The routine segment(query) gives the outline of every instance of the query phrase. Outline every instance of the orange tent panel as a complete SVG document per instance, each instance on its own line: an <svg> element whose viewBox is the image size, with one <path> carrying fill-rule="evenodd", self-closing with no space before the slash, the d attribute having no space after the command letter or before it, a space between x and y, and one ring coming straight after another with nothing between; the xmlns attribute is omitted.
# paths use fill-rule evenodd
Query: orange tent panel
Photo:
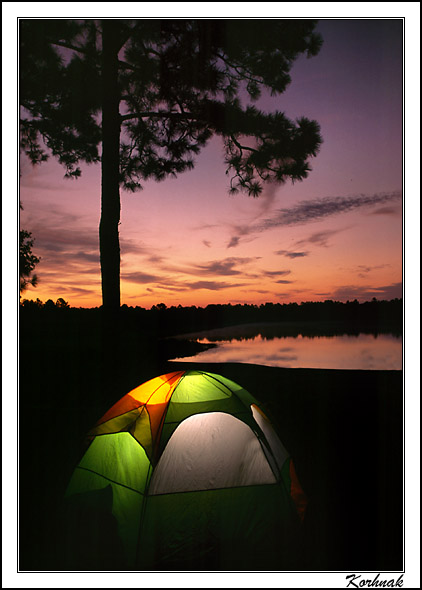
<svg viewBox="0 0 422 590"><path fill-rule="evenodd" d="M161 376L148 381L133 390L127 394L111 407L101 419L96 423L99 425L125 413L130 412L135 409L146 403L153 404L159 404L168 401L183 372L179 371Z"/></svg>

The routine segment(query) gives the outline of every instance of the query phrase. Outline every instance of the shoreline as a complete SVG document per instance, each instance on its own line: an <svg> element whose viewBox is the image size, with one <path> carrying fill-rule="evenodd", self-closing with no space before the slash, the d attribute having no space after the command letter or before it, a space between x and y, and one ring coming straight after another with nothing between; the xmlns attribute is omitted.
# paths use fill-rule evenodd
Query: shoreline
<svg viewBox="0 0 422 590"><path fill-rule="evenodd" d="M197 340L204 339L215 340L252 338L259 334L273 338L275 333L281 337L285 336L300 335L305 336L318 334L322 336L332 337L340 335L375 334L387 334L399 339L403 337L402 331L398 330L396 324L377 326L373 326L366 324L351 324L345 321L322 321L318 320L294 321L283 321L253 322L238 324L231 324L214 328L188 332L166 337L166 339L183 340Z"/></svg>

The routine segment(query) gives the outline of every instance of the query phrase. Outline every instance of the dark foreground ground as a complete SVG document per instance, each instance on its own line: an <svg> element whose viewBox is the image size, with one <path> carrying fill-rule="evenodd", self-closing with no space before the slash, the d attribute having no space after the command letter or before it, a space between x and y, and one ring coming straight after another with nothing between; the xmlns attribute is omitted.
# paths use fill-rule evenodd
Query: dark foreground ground
<svg viewBox="0 0 422 590"><path fill-rule="evenodd" d="M192 367L219 373L239 383L265 404L268 414L277 426L284 444L293 456L298 476L309 500L303 531L300 569L306 571L399 571L403 569L403 502L403 414L402 373L395 371L348 371L276 368L242 364L207 365L170 362L160 356L156 343L127 342L110 371L108 356L99 350L94 339L78 332L71 338L55 334L53 339L28 331L21 334L18 432L19 454L19 571L54 571L60 568L60 539L62 534L61 500L74 467L78 461L84 434L111 405L129 391L146 380L169 371Z"/></svg>

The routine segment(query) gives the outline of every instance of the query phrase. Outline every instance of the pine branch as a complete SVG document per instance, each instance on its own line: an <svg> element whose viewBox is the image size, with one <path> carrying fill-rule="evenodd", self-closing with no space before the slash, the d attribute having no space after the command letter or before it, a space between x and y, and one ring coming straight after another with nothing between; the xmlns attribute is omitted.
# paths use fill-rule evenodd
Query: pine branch
<svg viewBox="0 0 422 590"><path fill-rule="evenodd" d="M132 71L136 71L138 69L139 71L139 68L128 63L122 60L119 60L118 63L122 68L128 69Z"/></svg>
<svg viewBox="0 0 422 590"><path fill-rule="evenodd" d="M65 48L87 55L88 52L83 48L75 46L69 43L67 43L63 41L53 40L49 40L48 42L53 45L56 45Z"/></svg>
<svg viewBox="0 0 422 590"><path fill-rule="evenodd" d="M230 62L225 56L219 53L216 53L216 56L224 62L228 67L232 69L236 72L237 76L232 76L239 81L244 80L248 80L251 82L258 84L262 84L262 80L253 76L252 72L248 71L245 67L240 68L234 64Z"/></svg>
<svg viewBox="0 0 422 590"><path fill-rule="evenodd" d="M173 118L185 120L199 120L198 116L188 113L182 113L171 111L153 112L155 111L144 111L146 112L132 113L120 116L122 122L129 119L138 118L148 118L153 117L165 119L166 118Z"/></svg>
<svg viewBox="0 0 422 590"><path fill-rule="evenodd" d="M253 152L258 153L258 150L249 146L245 146L239 143L233 135L230 136L230 137L233 142L238 148L242 153L243 150L247 150Z"/></svg>

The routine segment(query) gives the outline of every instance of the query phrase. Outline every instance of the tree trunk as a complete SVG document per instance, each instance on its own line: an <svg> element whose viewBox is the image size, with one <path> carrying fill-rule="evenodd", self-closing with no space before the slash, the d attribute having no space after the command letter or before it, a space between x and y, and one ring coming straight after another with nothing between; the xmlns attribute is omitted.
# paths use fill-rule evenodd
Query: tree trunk
<svg viewBox="0 0 422 590"><path fill-rule="evenodd" d="M102 56L102 149L101 172L101 216L99 232L100 242L100 255L103 305L105 310L112 311L120 309L120 252L119 239L120 203L119 178L120 172L120 123L118 77L118 46L115 21L105 20L102 24L102 41L103 45Z"/></svg>

